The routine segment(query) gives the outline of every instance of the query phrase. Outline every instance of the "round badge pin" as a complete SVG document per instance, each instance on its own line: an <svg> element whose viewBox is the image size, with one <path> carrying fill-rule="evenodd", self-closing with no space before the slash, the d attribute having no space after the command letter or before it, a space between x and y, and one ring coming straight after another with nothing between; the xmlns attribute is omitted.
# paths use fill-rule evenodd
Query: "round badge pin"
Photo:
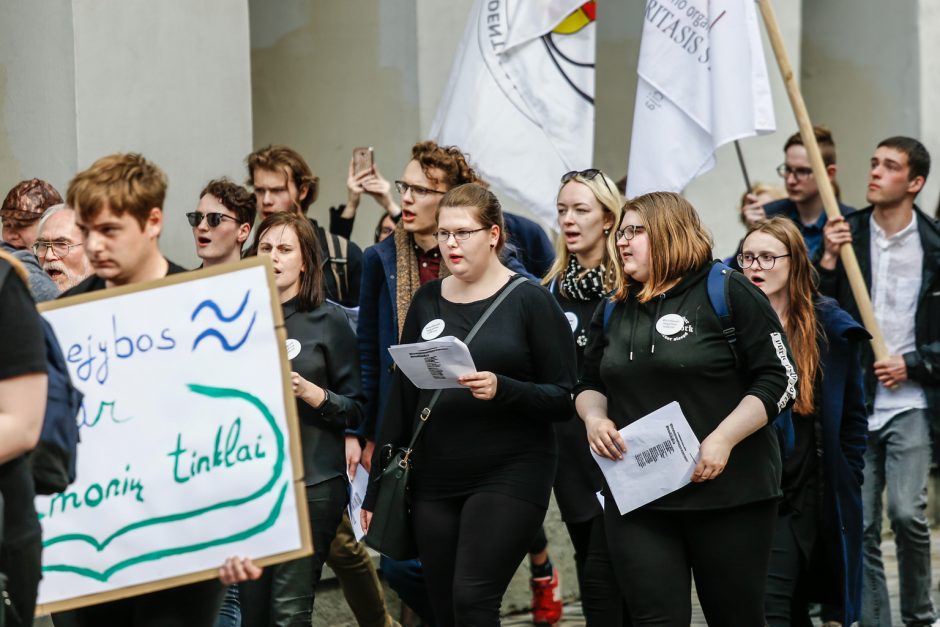
<svg viewBox="0 0 940 627"><path fill-rule="evenodd" d="M301 346L300 342L294 339L288 339L286 342L286 349L287 357L290 361L299 354L301 350Z"/></svg>
<svg viewBox="0 0 940 627"><path fill-rule="evenodd" d="M577 315L572 312L565 312L565 316L570 326L572 333L573 333L577 330L579 322Z"/></svg>
<svg viewBox="0 0 940 627"><path fill-rule="evenodd" d="M658 320L655 327L657 331L664 336L671 336L677 333L683 329L685 324L685 319L681 316L677 314L667 314Z"/></svg>
<svg viewBox="0 0 940 627"><path fill-rule="evenodd" d="M422 330L421 337L425 340L431 340L440 336L443 331L445 324L442 319L434 319L426 324Z"/></svg>

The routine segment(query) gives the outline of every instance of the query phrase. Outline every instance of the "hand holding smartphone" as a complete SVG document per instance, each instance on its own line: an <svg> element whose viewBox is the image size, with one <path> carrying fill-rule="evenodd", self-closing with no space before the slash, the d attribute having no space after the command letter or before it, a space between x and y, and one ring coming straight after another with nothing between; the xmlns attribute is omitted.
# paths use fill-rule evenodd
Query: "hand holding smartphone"
<svg viewBox="0 0 940 627"><path fill-rule="evenodd" d="M373 147L358 147L353 149L353 174L357 177L364 172L372 169L374 165L374 154Z"/></svg>

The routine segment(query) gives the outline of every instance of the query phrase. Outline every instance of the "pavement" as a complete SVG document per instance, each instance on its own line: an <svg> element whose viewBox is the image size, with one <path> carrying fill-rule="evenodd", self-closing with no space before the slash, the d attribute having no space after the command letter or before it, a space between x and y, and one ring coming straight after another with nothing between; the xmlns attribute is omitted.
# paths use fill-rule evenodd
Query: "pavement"
<svg viewBox="0 0 940 627"><path fill-rule="evenodd" d="M901 626L898 604L898 584L897 565L894 542L892 534L886 534L882 545L893 615L893 625ZM940 528L935 527L931 533L932 539L933 589L934 603L939 607L940 596L937 585L940 580ZM565 606L563 620L558 624L562 627L573 627L585 625L580 603L570 603ZM518 627L532 625L531 616L528 612L518 612L505 616L502 623L505 627ZM693 611L693 619L690 627L703 627L707 626L693 589L692 595ZM52 627L51 621L46 617L39 617L34 624L38 627ZM327 623L335 626L352 627L352 623L340 620L335 621L327 619Z"/></svg>
<svg viewBox="0 0 940 627"><path fill-rule="evenodd" d="M892 612L892 625L903 626L899 613L899 585L896 556L893 535L887 533L882 542L882 552L884 558ZM933 580L933 596L935 606L940 607L940 592L937 585L940 580L940 528L934 527L931 532L932 540L931 544ZM563 627L585 626L585 622L581 609L580 603L572 603L565 606L563 618L559 625ZM505 627L520 627L526 625L532 625L531 616L527 613L518 613L504 618L501 624ZM704 627L708 625L702 613L694 589L692 593L693 615L691 627ZM816 624L822 624L817 620Z"/></svg>

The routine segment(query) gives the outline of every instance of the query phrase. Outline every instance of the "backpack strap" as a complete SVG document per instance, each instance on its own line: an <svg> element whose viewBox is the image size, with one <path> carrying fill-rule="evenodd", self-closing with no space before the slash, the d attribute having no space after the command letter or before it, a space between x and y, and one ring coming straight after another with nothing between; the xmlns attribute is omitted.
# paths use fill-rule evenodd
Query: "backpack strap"
<svg viewBox="0 0 940 627"><path fill-rule="evenodd" d="M331 271L334 277L337 288L336 300L341 302L345 297L348 292L347 262L345 241L334 234L330 233L325 236L328 257L325 261L329 263Z"/></svg>
<svg viewBox="0 0 940 627"><path fill-rule="evenodd" d="M736 334L730 297L730 278L733 270L729 267L722 263L716 263L710 269L707 280L707 290L710 303L720 322L723 334L734 356L735 366L739 364L738 354L736 348Z"/></svg>
<svg viewBox="0 0 940 627"><path fill-rule="evenodd" d="M603 328L606 334L609 325L610 319L614 310L616 303L610 298L606 299L604 304L603 323Z"/></svg>

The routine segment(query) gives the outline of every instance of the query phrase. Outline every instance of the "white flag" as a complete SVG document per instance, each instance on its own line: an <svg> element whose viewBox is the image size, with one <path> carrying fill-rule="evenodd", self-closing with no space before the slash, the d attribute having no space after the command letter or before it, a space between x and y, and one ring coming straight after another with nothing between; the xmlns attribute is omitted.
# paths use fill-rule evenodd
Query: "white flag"
<svg viewBox="0 0 940 627"><path fill-rule="evenodd" d="M754 0L647 0L638 71L638 84L628 171L627 196L631 197L653 191L681 191L692 179L714 167L714 150L723 144L746 137L773 132L775 127L772 99L760 36Z"/></svg>
<svg viewBox="0 0 940 627"><path fill-rule="evenodd" d="M443 145L455 145L469 155L471 163L486 180L518 201L548 224L554 224L556 196L560 178L566 171L589 168L592 162L594 118L595 3L582 0L528 0L522 3L505 0L477 0L473 7L431 130L431 137Z"/></svg>

